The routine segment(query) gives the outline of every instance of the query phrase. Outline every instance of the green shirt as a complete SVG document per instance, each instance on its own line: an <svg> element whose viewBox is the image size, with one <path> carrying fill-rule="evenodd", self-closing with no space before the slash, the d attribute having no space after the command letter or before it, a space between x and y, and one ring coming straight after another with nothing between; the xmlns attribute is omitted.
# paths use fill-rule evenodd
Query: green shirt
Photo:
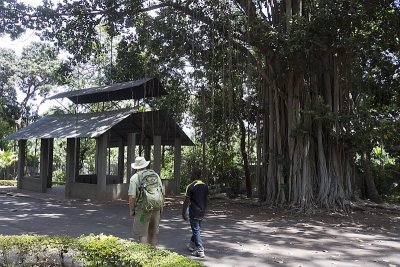
<svg viewBox="0 0 400 267"><path fill-rule="evenodd" d="M137 171L131 178L130 181L130 183L128 191L128 195L134 197L136 197L139 193L139 185L140 187L139 175Z"/></svg>

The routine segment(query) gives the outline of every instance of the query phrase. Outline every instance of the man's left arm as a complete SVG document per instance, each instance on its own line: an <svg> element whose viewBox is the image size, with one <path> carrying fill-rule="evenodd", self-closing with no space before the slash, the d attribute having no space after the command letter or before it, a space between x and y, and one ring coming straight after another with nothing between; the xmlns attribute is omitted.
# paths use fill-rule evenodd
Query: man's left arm
<svg viewBox="0 0 400 267"><path fill-rule="evenodd" d="M136 202L136 196L129 195L129 204L130 214L133 218L135 214Z"/></svg>
<svg viewBox="0 0 400 267"><path fill-rule="evenodd" d="M136 181L138 173L134 174L130 180L130 182L128 190L128 194L129 210L130 216L134 217L135 213L137 198L137 185Z"/></svg>

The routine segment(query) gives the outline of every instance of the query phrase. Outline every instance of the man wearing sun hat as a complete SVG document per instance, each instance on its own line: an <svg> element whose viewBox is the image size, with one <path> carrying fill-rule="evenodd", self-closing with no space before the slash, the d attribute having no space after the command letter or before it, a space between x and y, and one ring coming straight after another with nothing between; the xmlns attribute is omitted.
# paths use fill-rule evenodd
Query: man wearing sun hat
<svg viewBox="0 0 400 267"><path fill-rule="evenodd" d="M136 157L135 162L131 164L131 167L137 171L131 178L128 192L129 200L130 215L134 218L133 229L134 234L138 237L141 243L148 243L156 247L156 236L159 231L159 227L160 215L162 211L162 204L153 208L145 207L142 201L144 192L143 188L147 187L145 181L153 179L155 185L160 187L160 197L163 204L164 197L162 191L162 183L160 177L154 170L146 169L150 162L143 157Z"/></svg>

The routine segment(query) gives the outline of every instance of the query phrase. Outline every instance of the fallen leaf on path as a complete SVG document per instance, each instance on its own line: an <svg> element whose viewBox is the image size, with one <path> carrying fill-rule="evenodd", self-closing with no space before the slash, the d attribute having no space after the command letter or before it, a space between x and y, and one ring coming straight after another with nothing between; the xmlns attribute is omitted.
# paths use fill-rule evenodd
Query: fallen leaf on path
<svg viewBox="0 0 400 267"><path fill-rule="evenodd" d="M274 262L282 264L285 262L282 260L274 260Z"/></svg>

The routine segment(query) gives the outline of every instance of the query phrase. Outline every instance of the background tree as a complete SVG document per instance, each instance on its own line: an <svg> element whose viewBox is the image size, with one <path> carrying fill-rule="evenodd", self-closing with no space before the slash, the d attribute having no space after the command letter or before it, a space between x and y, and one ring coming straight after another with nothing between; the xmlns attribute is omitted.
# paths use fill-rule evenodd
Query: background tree
<svg viewBox="0 0 400 267"><path fill-rule="evenodd" d="M360 168L363 173L360 177L360 186L362 195L376 202L381 202L381 197L375 185L377 180L382 184L393 182L393 178L384 183L381 177L393 176L381 169L381 173L377 175L373 162L378 147L382 154L398 159L398 146L399 138L395 137L394 132L399 126L399 90L400 80L399 76L400 64L399 31L389 25L400 25L400 19L398 15L399 6L394 1L393 6L376 5L375 8L368 8L363 15L375 18L367 22L365 27L356 33L356 39L360 49L356 50L357 56L353 65L352 74L352 93L356 109L349 128L353 129L352 144L353 148L361 157L362 168ZM388 149L386 153L382 148ZM388 41L394 38L394 42Z"/></svg>
<svg viewBox="0 0 400 267"><path fill-rule="evenodd" d="M3 141L4 136L5 137L15 130L14 126L15 124L14 120L17 118L18 110L16 95L16 91L10 82L15 72L15 67L16 57L15 53L11 50L5 49L0 49L0 130L0 150L6 150L12 148L7 145L8 143Z"/></svg>
<svg viewBox="0 0 400 267"><path fill-rule="evenodd" d="M25 47L24 48L21 55L16 62L14 75L10 78L12 86L18 90L21 96L21 100L18 101L19 107L19 113L17 119L17 125L19 129L24 125L29 124L31 120L38 117L39 108L51 91L51 89L57 85L58 80L57 76L61 66L61 62L57 59L58 53L56 49L48 44L35 42Z"/></svg>
<svg viewBox="0 0 400 267"><path fill-rule="evenodd" d="M38 113L40 105L44 102L44 98L48 96L53 88L62 81L61 68L61 61L57 58L58 54L57 49L46 43L33 43L24 48L22 54L18 57L13 51L2 49L0 50L1 72L0 70L1 117L0 115L1 139L20 128L28 124L33 120L38 118ZM3 156L8 155L8 160L4 160L2 166L3 171L7 171L7 176L12 177L16 170L10 170L11 165L15 163L15 147L11 146L13 143L0 140L0 148L4 150ZM37 145L36 142L28 146L28 161L31 166L37 165Z"/></svg>

